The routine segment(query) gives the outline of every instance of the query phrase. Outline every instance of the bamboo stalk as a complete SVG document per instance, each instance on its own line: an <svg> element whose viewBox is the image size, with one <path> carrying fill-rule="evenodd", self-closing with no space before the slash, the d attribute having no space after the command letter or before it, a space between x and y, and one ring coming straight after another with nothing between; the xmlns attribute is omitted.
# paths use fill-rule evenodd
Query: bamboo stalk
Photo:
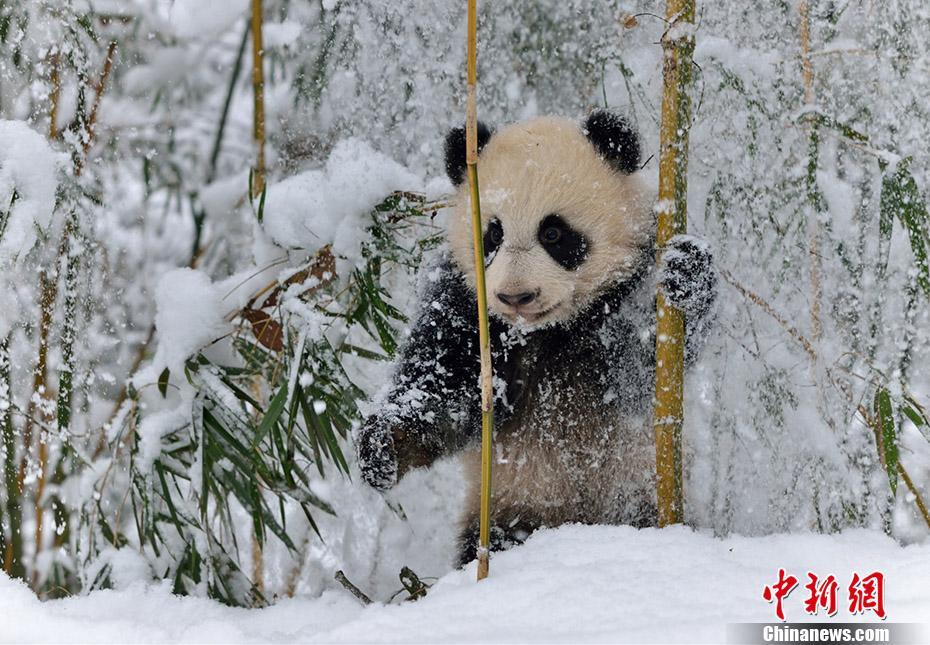
<svg viewBox="0 0 930 645"><path fill-rule="evenodd" d="M265 591L264 578L264 563L263 550L257 535L253 532L251 537L252 547L252 580L255 587L262 595Z"/></svg>
<svg viewBox="0 0 930 645"><path fill-rule="evenodd" d="M60 53L56 50L51 57L51 71L50 78L51 90L49 98L50 104L48 136L48 140L54 140L58 134L57 124L61 85L59 63L60 65Z"/></svg>
<svg viewBox="0 0 930 645"><path fill-rule="evenodd" d="M26 473L32 451L34 418L41 413L43 421L47 422L46 405L39 404L37 400L47 401L47 362L52 315L57 288L57 281L45 267L40 274L40 314L37 359L33 375L32 394L28 403L26 417L22 437L23 452L20 460L16 484L20 495L24 495ZM37 547L41 544L42 536L43 510L41 504L45 481L45 466L47 462L47 442L40 436L38 442L38 464L40 472L34 499L35 513L35 534ZM18 559L22 559L22 553L18 553ZM33 571L33 582L37 572Z"/></svg>
<svg viewBox="0 0 930 645"><path fill-rule="evenodd" d="M9 539L4 546L2 565L4 571L11 577L25 579L25 572L22 556L22 490L18 485L17 471L15 463L16 453L15 434L10 413L12 401L9 349L11 335L0 341L0 385L5 387L8 406L0 412L0 429L4 459L4 486L6 490L6 512L9 529Z"/></svg>
<svg viewBox="0 0 930 645"><path fill-rule="evenodd" d="M265 136L264 89L262 24L263 15L262 0L252 0L252 11L251 20L253 67L252 74L254 105L253 118L253 137L257 148L255 165L252 178L252 199L256 198L263 192L265 183Z"/></svg>
<svg viewBox="0 0 930 645"><path fill-rule="evenodd" d="M477 579L481 580L487 577L489 570L489 550L491 487L491 455L493 424L493 393L488 314L485 275L483 239L477 167L478 157L476 88L477 76L477 15L476 0L468 0L467 17L467 95L466 118L466 164L470 195L478 312L481 371L481 397L482 419L481 463L478 560Z"/></svg>
<svg viewBox="0 0 930 645"><path fill-rule="evenodd" d="M819 198L816 175L819 153L819 134L816 124L808 122L808 159L806 182L808 201L813 210L813 217L808 223L808 252L810 264L811 302L811 338L816 343L822 335L822 298L821 255L820 251L822 233L819 218ZM814 74L811 59L809 5L808 0L800 0L798 4L802 76L805 106L810 109L814 104Z"/></svg>
<svg viewBox="0 0 930 645"><path fill-rule="evenodd" d="M37 406L36 399L48 399L49 395L47 362L49 338L58 289L58 273L45 267L40 273L40 319L38 356L34 376L32 393L27 410L27 418L23 433L23 451L17 479L20 491L22 491L32 443L32 421L37 411L47 417L45 406ZM112 40L108 46L103 67L95 88L95 95L91 110L86 121L81 154L76 156L74 168L75 176L80 176L84 170L86 158L95 139L95 130L100 104L114 63L117 44ZM39 473L34 500L35 514L35 557L36 561L43 548L44 515L43 500L47 479L48 461L48 444L39 437L37 455ZM69 221L64 229L57 253L57 264L67 260L72 225ZM60 96L60 79L57 57L52 72L52 98L57 102ZM32 570L32 585L35 589L38 582L38 568ZM54 117L49 128L49 135L57 134ZM50 111L51 115L57 115L58 105L53 105ZM65 386L70 390L70 371ZM66 398L70 407L70 391Z"/></svg>
<svg viewBox="0 0 930 645"><path fill-rule="evenodd" d="M686 232L688 139L691 118L692 57L694 46L693 32L695 11L694 0L667 0L667 14L669 27L662 38L664 56L661 137L657 215L657 260L660 261L665 246L673 236ZM668 303L660 289L657 298L655 405L653 421L656 445L658 519L660 527L681 522L683 518L681 436L683 417L684 342L684 318L682 313Z"/></svg>

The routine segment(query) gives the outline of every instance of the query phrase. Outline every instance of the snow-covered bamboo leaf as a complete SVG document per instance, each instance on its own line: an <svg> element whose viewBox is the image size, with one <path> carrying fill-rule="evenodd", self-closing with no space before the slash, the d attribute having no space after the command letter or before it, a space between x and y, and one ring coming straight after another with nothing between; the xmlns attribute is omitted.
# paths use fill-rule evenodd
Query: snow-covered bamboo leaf
<svg viewBox="0 0 930 645"><path fill-rule="evenodd" d="M896 423L890 395L887 389L881 387L875 395L874 409L879 426L881 447L883 452L885 466L892 494L896 492L898 480L898 448Z"/></svg>
<svg viewBox="0 0 930 645"><path fill-rule="evenodd" d="M930 264L928 264L928 248L930 248L930 216L925 201L921 195L916 182L908 167L911 161L908 157L900 162L890 172L886 171L883 177L880 204L880 230L883 237L890 236L892 219L897 219L906 230L914 259L918 283L926 296L930 299Z"/></svg>

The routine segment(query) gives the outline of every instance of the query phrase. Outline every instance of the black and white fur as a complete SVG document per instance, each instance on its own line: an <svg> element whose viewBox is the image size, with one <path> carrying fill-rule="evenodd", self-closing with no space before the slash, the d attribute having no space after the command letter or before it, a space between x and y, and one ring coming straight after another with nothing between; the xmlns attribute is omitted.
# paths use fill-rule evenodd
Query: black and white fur
<svg viewBox="0 0 930 645"><path fill-rule="evenodd" d="M655 267L653 200L639 175L640 147L636 134L620 116L598 110L580 126L566 119L542 118L512 125L495 134L481 126L479 169L495 386L495 432L492 498L492 550L520 542L536 528L569 522L655 525L654 452L650 418L655 372L655 291L657 283L686 316L686 361L693 362L712 324L717 279L707 245L692 237L677 236L665 251L663 267ZM456 128L446 139L446 167L459 192L448 235L450 248L427 273L424 297L388 394L376 413L368 417L357 436L359 461L365 481L379 489L388 489L411 468L427 466L440 456L461 451L471 489L462 526L460 565L475 558L477 537L480 421L478 336L468 191L464 183L464 135Z"/></svg>

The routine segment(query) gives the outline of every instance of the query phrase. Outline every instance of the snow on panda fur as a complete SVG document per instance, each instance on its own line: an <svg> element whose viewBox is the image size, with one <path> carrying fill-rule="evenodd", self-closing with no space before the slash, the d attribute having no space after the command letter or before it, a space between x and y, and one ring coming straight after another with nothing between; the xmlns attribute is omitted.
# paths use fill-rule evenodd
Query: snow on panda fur
<svg viewBox="0 0 930 645"><path fill-rule="evenodd" d="M672 302L683 309L686 319L686 361L693 362L712 324L717 278L708 246L694 237L677 236L666 251L664 267L655 267L653 197L638 174L641 148L636 134L620 115L597 110L580 125L568 119L545 117L511 125L494 134L479 126L479 173L495 385L495 438L492 497L492 550L519 543L536 528L570 522L651 525L656 522L651 404L654 384L655 290L658 282ZM377 411L366 420L356 438L363 478L376 488L388 489L411 468L427 466L442 455L461 452L471 490L462 523L460 565L475 558L478 522L480 407L474 259L472 250L469 196L465 178L464 130L457 128L446 139L446 169L458 192L448 234L449 250L426 272L423 302L402 352L394 379Z"/></svg>

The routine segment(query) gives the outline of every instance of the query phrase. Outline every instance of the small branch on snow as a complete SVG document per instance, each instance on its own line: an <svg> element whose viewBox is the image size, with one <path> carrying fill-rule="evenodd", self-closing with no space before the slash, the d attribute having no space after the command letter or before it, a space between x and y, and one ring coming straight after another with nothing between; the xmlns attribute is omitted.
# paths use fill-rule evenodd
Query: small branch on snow
<svg viewBox="0 0 930 645"><path fill-rule="evenodd" d="M350 581L348 579L342 570L338 570L333 578L338 582L364 605L372 604L372 600L363 592Z"/></svg>

